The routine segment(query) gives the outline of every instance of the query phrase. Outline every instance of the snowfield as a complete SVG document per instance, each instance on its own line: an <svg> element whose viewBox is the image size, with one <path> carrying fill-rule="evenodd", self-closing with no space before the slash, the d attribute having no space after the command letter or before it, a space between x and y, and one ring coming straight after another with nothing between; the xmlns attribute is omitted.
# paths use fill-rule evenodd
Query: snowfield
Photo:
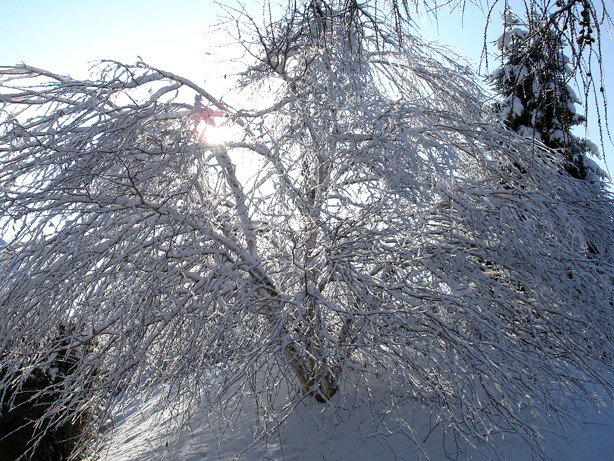
<svg viewBox="0 0 614 461"><path fill-rule="evenodd" d="M347 461L444 459L475 460L500 459L523 461L533 459L530 451L517 436L496 434L490 437L501 457L479 444L475 448L446 436L426 407L418 402L413 406L397 406L384 387L373 381L368 392L338 394L328 406L320 404L312 398L306 398L278 429L271 433L269 440L256 440L251 419L256 413L253 406L237 417L229 416L206 419L202 413L197 413L190 419L181 436L174 436L173 428L177 419L163 409L159 396L134 404L123 415L116 417L112 442L103 449L101 459L105 461L169 460L184 461L221 460L304 460ZM610 403L598 413L588 402L574 401L579 408L574 421L568 421L557 427L552 424L543 431L543 443L553 460L614 460L614 409ZM419 444L415 444L404 434L397 420L401 417L410 422ZM287 402L288 394L280 390L277 399L280 406ZM376 419L378 414L386 413L386 418Z"/></svg>

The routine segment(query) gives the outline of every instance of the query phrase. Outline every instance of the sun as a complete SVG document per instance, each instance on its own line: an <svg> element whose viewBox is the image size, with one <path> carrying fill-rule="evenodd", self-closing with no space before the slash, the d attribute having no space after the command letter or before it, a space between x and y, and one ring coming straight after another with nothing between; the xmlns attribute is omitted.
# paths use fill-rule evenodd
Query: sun
<svg viewBox="0 0 614 461"><path fill-rule="evenodd" d="M213 145L223 145L231 141L236 135L236 131L231 125L228 120L222 124L216 126L208 125L202 128L202 142Z"/></svg>
<svg viewBox="0 0 614 461"><path fill-rule="evenodd" d="M205 108L194 115L194 135L199 142L207 145L218 146L222 146L231 141L237 138L238 134L237 128L227 114L221 111Z"/></svg>

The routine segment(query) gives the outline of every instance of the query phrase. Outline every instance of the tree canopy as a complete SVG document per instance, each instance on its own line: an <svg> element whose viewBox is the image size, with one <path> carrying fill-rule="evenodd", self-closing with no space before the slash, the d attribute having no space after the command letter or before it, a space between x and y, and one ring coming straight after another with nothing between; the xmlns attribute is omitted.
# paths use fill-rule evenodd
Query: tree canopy
<svg viewBox="0 0 614 461"><path fill-rule="evenodd" d="M373 0L362 2L355 0L346 0L342 2L331 0L310 0L306 2L315 13L326 11L343 11L352 18L365 17L375 25L382 18L393 23L393 27L400 36L405 23L414 21L415 17L427 14L437 20L439 15L446 11L453 10L459 11L462 15L473 14L480 10L484 12L484 33L483 56L488 56L487 31L493 27L499 28L497 12L513 11L527 18L528 33L524 38L528 43L541 41L540 33L546 31L552 38L560 43L570 57L569 65L572 71L568 79L573 78L581 90L584 101L596 108L595 121L599 129L600 140L602 148L607 140L612 141L608 123L608 112L607 97L605 93L605 79L607 64L603 51L605 41L610 40L614 25L607 0L411 0ZM556 66L556 54L551 54L549 65Z"/></svg>

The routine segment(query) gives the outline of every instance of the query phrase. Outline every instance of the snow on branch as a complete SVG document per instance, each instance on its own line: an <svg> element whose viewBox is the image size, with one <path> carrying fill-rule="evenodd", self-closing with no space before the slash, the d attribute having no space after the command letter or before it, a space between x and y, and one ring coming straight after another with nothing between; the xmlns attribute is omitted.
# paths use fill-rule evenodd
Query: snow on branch
<svg viewBox="0 0 614 461"><path fill-rule="evenodd" d="M90 345L66 379L56 411L64 404L99 410L91 427L98 430L137 393L161 392L166 406L235 414L252 398L259 411L258 429L265 439L307 395L331 406L348 404L357 388L368 389L374 376L404 403L428 402L434 417L466 442L492 456L492 432L516 432L539 456L546 456L538 440L543 425L571 416L568 396L586 395L593 384L612 392L602 373L613 366L614 247L613 201L604 185L559 174L561 162L554 153L498 125L474 75L412 36L398 37L385 22L378 23L379 35L348 45L343 14L322 12L318 40L296 41L292 54L271 59L271 42L281 45L294 37L294 27L313 27L311 15L296 16L287 28L271 25L274 36L254 34L250 49L261 43L258 63L248 63L244 86L256 93L263 83L274 90L266 109L245 107L234 113L183 78L142 65L127 66L107 61L93 80L78 81L27 68L0 68L3 119L0 131L0 226L4 242L0 272L0 388L18 388L31 370L46 367L58 346L50 329L70 322L69 345ZM199 98L240 126L246 135L224 146L209 146L194 135L195 117L203 114ZM283 381L291 390L288 402L276 406L273 388ZM421 443L406 415L399 415L399 430ZM276 62L288 58L282 72Z"/></svg>

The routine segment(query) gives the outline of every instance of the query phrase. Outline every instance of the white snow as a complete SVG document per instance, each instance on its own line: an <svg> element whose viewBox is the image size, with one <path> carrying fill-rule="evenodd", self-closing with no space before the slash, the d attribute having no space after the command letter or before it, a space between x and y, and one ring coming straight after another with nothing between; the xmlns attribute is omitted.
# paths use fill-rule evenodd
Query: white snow
<svg viewBox="0 0 614 461"><path fill-rule="evenodd" d="M246 414L205 419L200 412L191 418L184 433L179 438L172 436L170 413L163 411L158 396L134 406L122 418L118 418L113 441L103 452L102 461L172 460L183 461L212 460L299 460L348 461L440 459L461 459L478 460L495 459L495 455L487 451L483 454L476 448L446 436L426 407L416 401L413 405L397 406L385 387L375 382L369 384L369 391L337 395L330 405L323 405L310 398L300 403L278 430L274 430L267 442L257 443L250 420L255 414L254 406L247 407ZM575 422L568 422L557 428L551 427L543 432L543 444L554 459L564 459L568 461L601 460L611 459L614 448L614 409L610 406L600 413L584 402L576 402L582 410L577 414ZM515 435L494 435L491 439L505 459L521 461L531 459L531 453ZM403 432L408 432L397 422L400 416L409 421L419 446L407 438ZM288 402L287 393L281 391L277 399L280 406ZM375 419L372 415L388 407L386 418Z"/></svg>
<svg viewBox="0 0 614 461"><path fill-rule="evenodd" d="M566 85L566 89L569 96L569 100L576 104L582 104L582 102L578 97L573 89L570 85Z"/></svg>
<svg viewBox="0 0 614 461"><path fill-rule="evenodd" d="M524 40L527 34L526 30L518 27L514 27L511 31L506 30L498 39L496 45L498 50L504 50L509 47L511 42L515 39L520 40Z"/></svg>
<svg viewBox="0 0 614 461"><path fill-rule="evenodd" d="M605 171L601 167L598 163L593 160L585 155L584 154L583 161L585 166L588 171L588 179L592 181L606 180L606 181L610 180L609 174Z"/></svg>
<svg viewBox="0 0 614 461"><path fill-rule="evenodd" d="M584 139L584 142L587 150L589 154L601 160L601 156L600 151L597 145L588 139Z"/></svg>
<svg viewBox="0 0 614 461"><path fill-rule="evenodd" d="M518 127L518 133L522 136L530 138L534 138L539 141L543 141L542 133L534 128L532 127L528 127L524 125L522 125Z"/></svg>
<svg viewBox="0 0 614 461"><path fill-rule="evenodd" d="M520 66L518 66L517 73L516 81L519 82L523 82L527 77L530 73L530 71L528 67L524 65Z"/></svg>
<svg viewBox="0 0 614 461"><path fill-rule="evenodd" d="M522 101L516 95L511 95L505 99L502 104L502 115L501 115L503 119L509 119L511 114L515 118L519 117L523 114L524 108Z"/></svg>
<svg viewBox="0 0 614 461"><path fill-rule="evenodd" d="M527 34L527 32L525 29L517 27L516 27L512 29L511 34L513 36L517 37L521 40L525 39Z"/></svg>
<svg viewBox="0 0 614 461"><path fill-rule="evenodd" d="M563 141L564 136L564 132L562 130L558 129L554 130L552 130L550 134L550 139L554 141L559 141L559 142Z"/></svg>
<svg viewBox="0 0 614 461"><path fill-rule="evenodd" d="M499 51L501 51L507 48L508 47L511 40L509 32L506 31L497 39L496 46Z"/></svg>

